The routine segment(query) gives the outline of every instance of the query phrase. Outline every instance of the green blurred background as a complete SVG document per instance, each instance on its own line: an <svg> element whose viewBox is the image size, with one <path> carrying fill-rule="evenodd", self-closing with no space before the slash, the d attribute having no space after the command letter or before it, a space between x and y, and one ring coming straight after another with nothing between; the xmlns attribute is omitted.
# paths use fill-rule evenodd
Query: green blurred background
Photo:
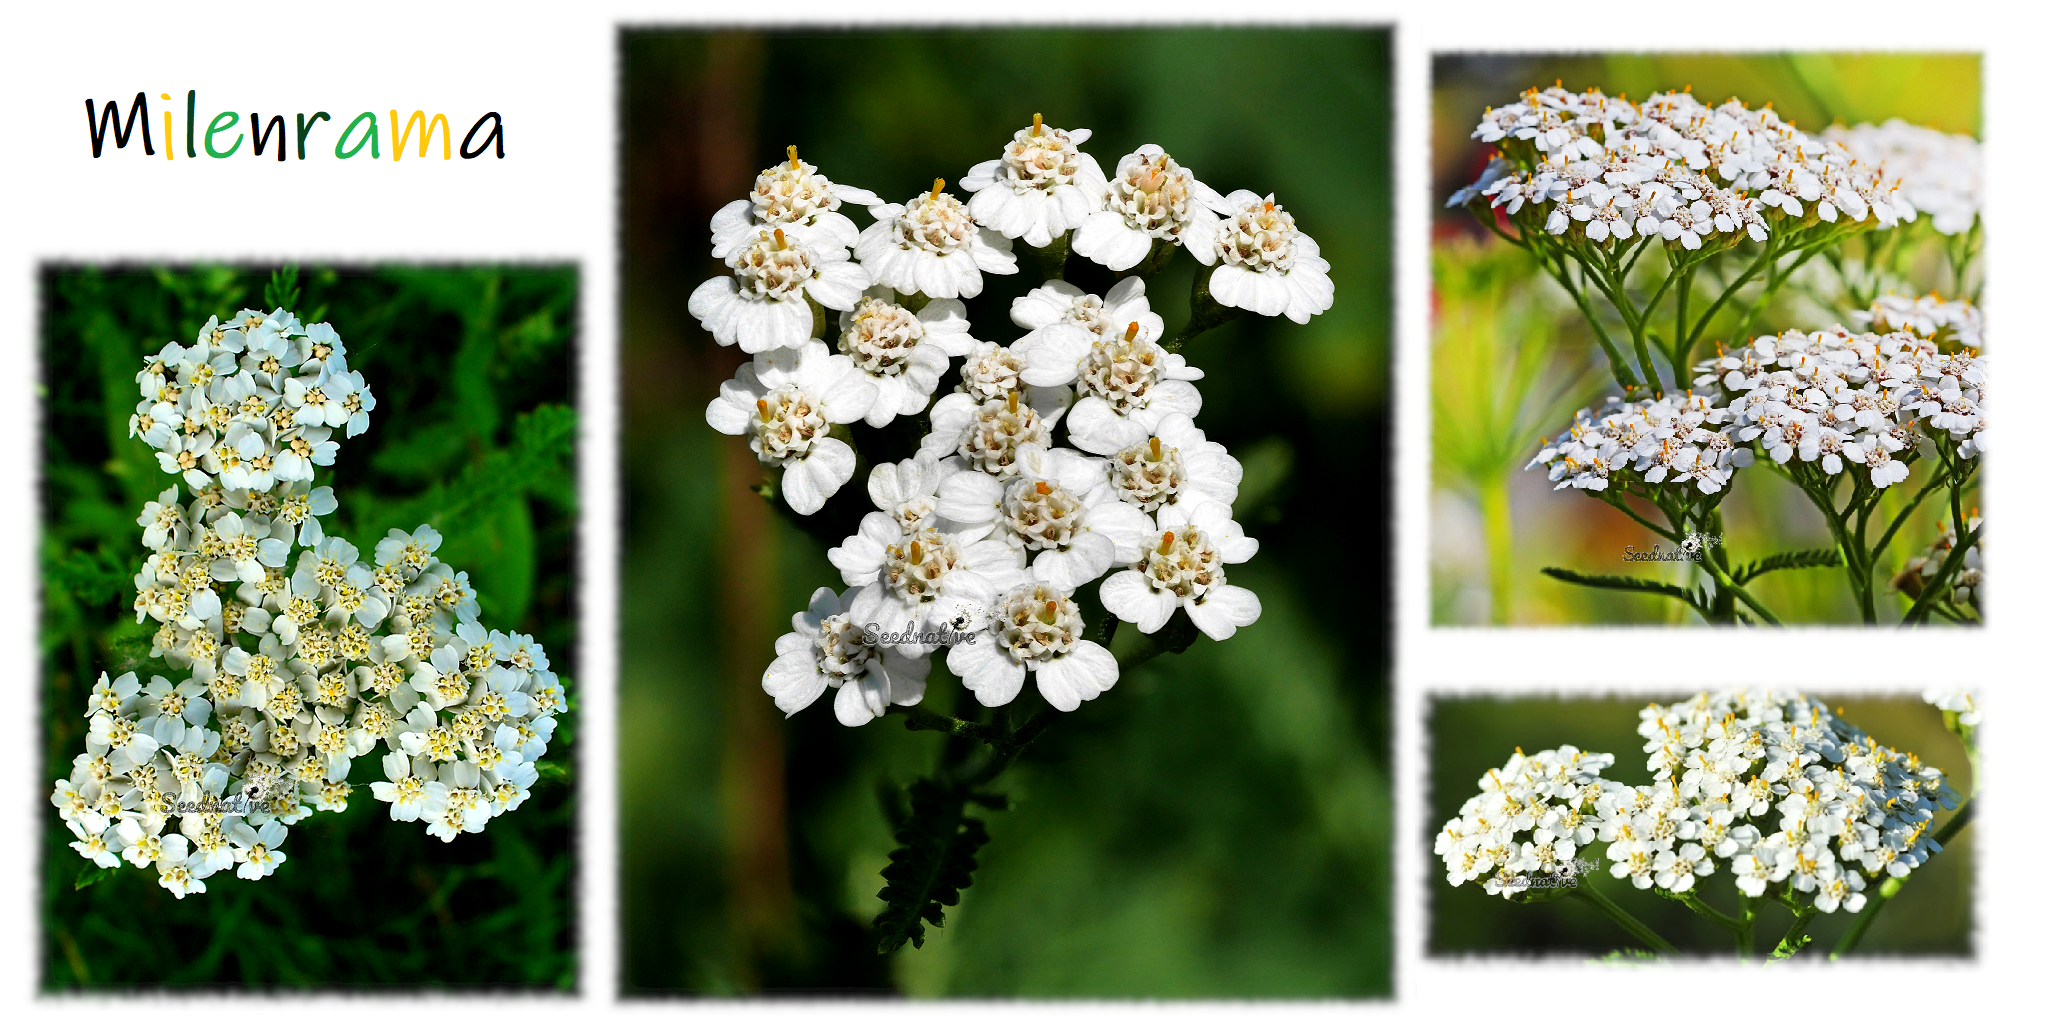
<svg viewBox="0 0 2052 1028"><path fill-rule="evenodd" d="M1981 64L1976 54L1863 53L1641 54L1445 54L1434 58L1432 148L1434 365L1433 374L1432 616L1435 624L1698 623L1685 606L1665 598L1586 588L1544 577L1539 569L1552 565L1594 574L1645 574L1650 565L1620 562L1627 544L1645 550L1661 541L1615 510L1572 489L1555 492L1542 469L1524 471L1540 440L1564 430L1575 410L1617 392L1591 331L1567 294L1524 252L1496 238L1466 210L1444 208L1447 197L1479 176L1494 148L1469 137L1484 108L1512 102L1526 87L1598 88L1635 99L1688 85L1707 104L1735 95L1756 108L1771 101L1778 115L1813 134L1832 124L1882 123L1892 117L1951 133L1979 136L1981 117ZM1741 473L1723 511L1731 556L1741 562L1779 551L1833 547L1827 524L1797 488L1771 473ZM1782 571L1754 581L1748 590L1786 621L1848 623L1860 618L1842 569ZM1825 307L1834 281L1822 260L1813 262L1760 316L1759 331L1826 328L1844 316ZM1927 502L1924 513L1905 525L1878 566L1885 576L1938 537L1939 504ZM1919 288L1951 290L1934 235L1923 221L1907 230L1922 247L1911 262ZM1909 605L1883 584L1876 587L1884 621ZM1721 316L1709 339L1737 329L1736 316ZM1902 490L1919 486L1926 472L1918 467ZM1691 567L1669 562L1669 574Z"/></svg>
<svg viewBox="0 0 2052 1028"><path fill-rule="evenodd" d="M41 983L46 990L108 985L404 986L482 984L574 989L572 854L576 709L574 391L577 272L567 267L402 267L303 270L297 311L305 322L331 321L378 402L366 433L342 443L335 466L318 470L316 484L334 486L340 506L322 525L368 553L388 529L433 523L446 539L437 556L472 575L486 626L534 635L564 680L571 710L557 731L530 800L483 831L443 844L414 823L394 823L364 783L383 779L376 753L358 759L349 777L358 787L343 813L318 812L291 828L283 866L261 883L216 873L205 892L179 900L131 865L84 889L74 888L85 862L45 797L84 746L86 695L101 671L178 675L147 655L149 628L132 617L132 577L146 553L135 517L170 482L145 443L127 437L138 369L169 340L189 344L208 317L262 305L271 268L47 267L41 275L43 772L37 783L42 860Z"/></svg>
<svg viewBox="0 0 2052 1028"><path fill-rule="evenodd" d="M1419 843L1428 855L1428 951L1434 955L1572 953L1599 955L1639 945L1616 924L1590 906L1577 902L1516 903L1488 895L1477 883L1449 886L1440 857L1429 855L1437 833L1479 789L1478 781L1521 748L1528 753L1568 744L1617 757L1606 777L1630 786L1652 783L1637 729L1639 712L1649 702L1669 704L1686 700L1689 694L1675 693L1654 699L1470 698L1434 700L1429 711L1430 768L1425 836ZM1939 854L1913 873L1901 891L1878 913L1853 955L1971 955L1971 917L1977 826L1970 824ZM1945 729L1939 710L1910 697L1814 696L1887 746L1908 751L1945 772L1955 790L1968 797L1976 784L1961 741ZM1610 877L1601 842L1583 848L1582 857L1606 864L1591 880L1597 889L1686 953L1730 955L1732 934L1680 905ZM1857 917L1842 911L1819 916L1810 923L1811 953L1828 952ZM1739 896L1723 864L1700 893L1713 906L1729 913L1739 909ZM1757 931L1764 954L1785 931L1793 918L1783 907L1763 907ZM1941 827L1955 812L1939 812Z"/></svg>
<svg viewBox="0 0 2052 1028"><path fill-rule="evenodd" d="M896 992L918 995L1195 996L1387 995L1390 989L1388 717L1389 559L1386 385L1391 324L1390 73L1386 31L1233 30L730 34L628 32L624 38L623 470L628 507L622 588L621 766L624 986L629 993ZM1158 142L1215 189L1272 191L1331 261L1338 302L1307 326L1248 318L1202 336L1184 354L1207 373L1200 426L1246 465L1237 517L1264 546L1232 579L1260 593L1265 616L1224 645L1208 640L1128 674L1111 693L1062 718L1002 781L1016 809L991 817L974 884L923 948L881 959L867 933L891 840L877 789L930 771L938 736L904 731L898 718L844 729L824 702L784 721L759 686L774 640L817 586L842 587L824 548L748 491L764 476L742 440L713 433L701 413L745 355L715 346L685 309L691 289L726 269L709 257L707 221L791 145L829 176L900 201L991 157L1038 110L1055 126L1095 130L1085 147L1106 169L1143 142ZM1013 341L1008 302L1038 281L993 277L971 307L977 338ZM1171 328L1186 316L1192 261L1182 256L1149 289ZM926 705L946 711L959 687L937 662Z"/></svg>

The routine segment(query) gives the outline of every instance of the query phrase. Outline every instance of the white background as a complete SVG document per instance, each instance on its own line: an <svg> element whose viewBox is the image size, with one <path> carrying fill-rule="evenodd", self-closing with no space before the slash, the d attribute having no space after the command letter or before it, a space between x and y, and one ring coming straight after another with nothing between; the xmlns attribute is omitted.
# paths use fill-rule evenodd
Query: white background
<svg viewBox="0 0 2052 1028"><path fill-rule="evenodd" d="M524 5L334 4L315 12L246 4L10 8L0 27L0 451L20 490L0 514L0 783L16 844L0 846L0 999L35 1021L295 1017L319 1022L421 1016L512 1024L623 1019L728 1023L830 1018L838 1022L1107 1020L1467 1023L1707 1016L1803 1021L1987 1013L2020 1020L2041 959L2052 868L2041 856L2044 782L2030 777L2047 705L2048 540L2037 387L2052 341L2032 313L2048 287L2043 226L2045 25L2020 4L1576 4L1556 2L1179 4L1136 6L1053 0L1034 5L784 3L772 8L594 2L560 10ZM1400 883L1395 1002L1280 1004L973 1004L621 1002L614 997L618 959L614 777L618 520L616 422L617 27L705 21L809 24L1029 21L1396 23L1398 247L1395 470L1398 482L1397 832L1393 871ZM362 261L392 259L575 261L581 268L581 556L580 994L575 997L38 997L37 854L47 808L37 749L36 578L36 267L47 259ZM1990 620L1984 631L1434 630L1427 625L1429 65L1434 50L1952 49L1984 51L1988 317L1998 341L2002 438L1984 487L1986 506L2005 528L1991 543ZM1909 689L1938 681L1980 686L1987 711L1975 960L1738 972L1731 967L1597 968L1574 962L1426 960L1423 948L1431 828L1422 807L1425 697L1432 690L1644 690L1732 684ZM360 110L447 111L458 136L486 109L505 115L507 159L261 162L144 159L132 148L92 161L79 131L81 98L131 97L171 93L183 137L183 91L199 89L202 110L333 111L308 151Z"/></svg>

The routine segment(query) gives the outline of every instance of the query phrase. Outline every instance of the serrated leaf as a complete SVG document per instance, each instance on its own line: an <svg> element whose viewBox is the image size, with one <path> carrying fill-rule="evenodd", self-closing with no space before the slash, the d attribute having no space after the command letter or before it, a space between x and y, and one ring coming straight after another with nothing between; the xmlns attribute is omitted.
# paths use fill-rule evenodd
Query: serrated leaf
<svg viewBox="0 0 2052 1028"><path fill-rule="evenodd" d="M102 867L96 864L91 864L80 871L75 883L75 890L82 890L100 881L112 876L117 868Z"/></svg>
<svg viewBox="0 0 2052 1028"><path fill-rule="evenodd" d="M1736 570L1732 577L1737 584L1742 585L1762 575L1779 570L1815 568L1834 568L1842 566L1842 556L1837 549L1812 549L1775 554L1747 564Z"/></svg>
<svg viewBox="0 0 2052 1028"><path fill-rule="evenodd" d="M1625 576L1603 575L1588 575L1557 567L1542 568L1542 573L1557 580L1587 587L1645 593L1666 596L1700 608L1703 603L1702 598L1695 593L1673 584Z"/></svg>
<svg viewBox="0 0 2052 1028"><path fill-rule="evenodd" d="M990 839L981 821L965 815L969 794L961 787L945 787L929 779L920 779L909 788L910 812L895 836L900 845L891 855L883 874L886 885L877 895L887 903L873 923L880 953L890 954L909 942L916 948L923 946L926 926L943 927L946 907L959 903L961 891L971 884L976 865L975 854Z"/></svg>

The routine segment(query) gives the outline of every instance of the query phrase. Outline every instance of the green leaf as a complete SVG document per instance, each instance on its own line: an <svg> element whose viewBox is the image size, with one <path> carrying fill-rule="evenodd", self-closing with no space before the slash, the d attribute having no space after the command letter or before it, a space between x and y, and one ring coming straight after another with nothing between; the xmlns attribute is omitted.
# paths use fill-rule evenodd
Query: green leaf
<svg viewBox="0 0 2052 1028"><path fill-rule="evenodd" d="M1742 585L1762 575L1779 570L1817 568L1834 568L1842 566L1842 556L1836 548L1827 548L1779 553L1747 564L1734 571L1732 577L1737 584Z"/></svg>
<svg viewBox="0 0 2052 1028"><path fill-rule="evenodd" d="M75 890L82 890L104 879L111 877L118 868L103 867L96 864L90 864L79 873L75 882Z"/></svg>
<svg viewBox="0 0 2052 1028"><path fill-rule="evenodd" d="M1685 589L1677 585L1624 576L1602 575L1588 575L1557 567L1542 568L1542 573L1558 580L1586 587L1648 593L1670 597L1700 609L1707 605L1707 598L1697 591Z"/></svg>
<svg viewBox="0 0 2052 1028"><path fill-rule="evenodd" d="M916 948L923 946L926 924L942 928L945 908L959 903L961 890L970 886L976 865L975 854L990 839L981 821L964 813L970 796L961 786L945 786L923 778L909 787L910 813L894 836L901 846L892 852L883 876L887 884L877 895L887 903L873 924L880 953L890 954L910 942ZM988 806L990 797L978 796L978 804Z"/></svg>

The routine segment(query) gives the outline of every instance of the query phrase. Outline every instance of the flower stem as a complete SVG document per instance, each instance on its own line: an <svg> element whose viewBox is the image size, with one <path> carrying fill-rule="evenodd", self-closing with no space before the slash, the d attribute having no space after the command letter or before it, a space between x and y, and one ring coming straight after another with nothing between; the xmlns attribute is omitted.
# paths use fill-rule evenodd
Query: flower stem
<svg viewBox="0 0 2052 1028"><path fill-rule="evenodd" d="M1631 935L1657 952L1671 955L1678 954L1678 949L1650 928L1631 915L1585 881L1581 886L1568 892L1567 896L1580 900L1602 912Z"/></svg>
<svg viewBox="0 0 2052 1028"><path fill-rule="evenodd" d="M1241 309L1220 304L1212 298L1208 286L1212 269L1201 269L1194 279L1191 300L1191 317L1175 336L1161 345L1171 353L1177 352L1187 343L1203 333L1228 322L1243 313Z"/></svg>
<svg viewBox="0 0 2052 1028"><path fill-rule="evenodd" d="M1693 891L1675 894L1675 897L1691 910L1711 920L1727 930L1739 935L1749 932L1750 926L1745 922L1724 913L1711 906Z"/></svg>
<svg viewBox="0 0 2052 1028"><path fill-rule="evenodd" d="M1805 930L1810 922L1818 913L1817 908L1813 905L1802 909L1777 945L1770 958L1772 960L1781 960L1791 958L1811 941Z"/></svg>

